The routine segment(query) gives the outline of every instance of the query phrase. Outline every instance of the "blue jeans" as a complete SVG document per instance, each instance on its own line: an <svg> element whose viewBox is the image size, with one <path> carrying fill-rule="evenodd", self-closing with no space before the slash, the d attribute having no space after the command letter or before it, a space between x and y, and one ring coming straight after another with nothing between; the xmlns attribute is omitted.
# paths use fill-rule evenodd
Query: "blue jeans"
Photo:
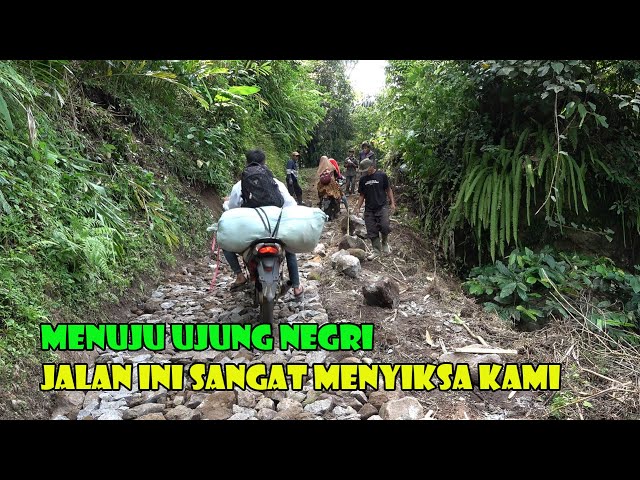
<svg viewBox="0 0 640 480"><path fill-rule="evenodd" d="M292 283L292 288L299 288L300 283L297 260L296 254L286 251L286 261L290 279ZM237 254L229 251L223 250L223 253L232 270L235 275L242 273L242 271Z"/></svg>

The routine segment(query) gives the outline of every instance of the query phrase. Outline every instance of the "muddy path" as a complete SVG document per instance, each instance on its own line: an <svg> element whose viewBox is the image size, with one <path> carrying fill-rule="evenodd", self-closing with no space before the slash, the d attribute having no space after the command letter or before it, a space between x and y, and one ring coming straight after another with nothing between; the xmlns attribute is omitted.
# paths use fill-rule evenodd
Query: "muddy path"
<svg viewBox="0 0 640 480"><path fill-rule="evenodd" d="M339 218L326 224L319 246L314 253L298 254L298 262L305 293L303 300L295 300L291 291L278 300L274 313L277 323L302 322L324 324L328 322L373 323L375 330L373 351L262 351L256 350L218 351L212 350L179 352L170 347L157 352L143 350L135 352L97 351L90 372L97 363L129 364L152 363L189 365L196 362L226 364L355 363L521 362L537 363L536 353L527 337L508 328L496 318L488 315L463 295L459 280L449 276L438 267L431 246L402 224L402 218L394 218L390 242L392 253L374 261L363 260L355 277L345 274L333 260L346 229L346 211L342 205ZM135 376L133 390L76 392L56 392L52 419L142 420L241 419L333 419L356 420L391 419L506 419L545 418L549 393L491 391L404 391L400 390L316 391L311 378L306 378L302 391L262 391L247 390L195 392L191 390L189 380L182 391L138 391ZM163 278L145 302L114 322L163 323L259 323L258 309L253 307L249 290L230 292L228 286L233 280L233 274L222 258L214 287L209 289L216 266L216 257L209 254L199 259L187 261L177 270ZM362 290L383 277L391 278L398 286L398 299L395 309L365 304ZM519 354L504 356L451 353L453 348L479 344L478 335L490 347L517 350ZM305 204L315 206L318 196L308 188L305 192ZM351 196L349 202L353 208L358 197Z"/></svg>

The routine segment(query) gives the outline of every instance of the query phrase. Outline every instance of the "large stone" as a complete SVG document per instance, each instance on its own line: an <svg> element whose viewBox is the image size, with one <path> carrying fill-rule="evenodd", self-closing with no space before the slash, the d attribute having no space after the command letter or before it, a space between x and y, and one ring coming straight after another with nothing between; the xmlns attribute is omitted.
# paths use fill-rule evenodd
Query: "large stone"
<svg viewBox="0 0 640 480"><path fill-rule="evenodd" d="M360 249L365 250L366 246L365 242L360 238L356 236L346 235L340 239L338 246L341 249L349 250L350 249Z"/></svg>
<svg viewBox="0 0 640 480"><path fill-rule="evenodd" d="M302 409L299 405L299 408L291 407L278 412L273 416L272 420L293 420L297 419L298 415L302 413ZM267 409L264 409L259 412L267 411Z"/></svg>
<svg viewBox="0 0 640 480"><path fill-rule="evenodd" d="M321 415L330 410L333 405L333 401L330 399L326 399L322 400L318 400L308 404L304 407L304 411L309 412L315 415Z"/></svg>
<svg viewBox="0 0 640 480"><path fill-rule="evenodd" d="M361 262L365 260L367 256L367 252L363 249L357 248L349 248L348 251L349 254L359 259Z"/></svg>
<svg viewBox="0 0 640 480"><path fill-rule="evenodd" d="M318 244L317 244L313 251L313 254L321 257L325 257L326 255L325 247L324 244L320 243Z"/></svg>
<svg viewBox="0 0 640 480"><path fill-rule="evenodd" d="M357 411L353 408L350 406L343 406L337 405L333 410L333 414L335 415L337 419L346 419L346 417L350 417L354 415L357 415Z"/></svg>
<svg viewBox="0 0 640 480"><path fill-rule="evenodd" d="M123 411L121 410L108 409L103 411L102 412L98 418L98 420L122 420L123 415Z"/></svg>
<svg viewBox="0 0 640 480"><path fill-rule="evenodd" d="M228 418L228 420L248 420L252 418L254 416L243 412L237 412L239 413L235 413Z"/></svg>
<svg viewBox="0 0 640 480"><path fill-rule="evenodd" d="M341 229L342 233L346 233L357 236L361 238L366 238L366 227L365 223L363 219L353 214L347 217L344 217L341 223ZM347 223L349 227L349 231L347 233Z"/></svg>
<svg viewBox="0 0 640 480"><path fill-rule="evenodd" d="M318 400L320 396L323 392L316 390L310 389L307 393L305 400L301 403L305 406L309 404L313 403Z"/></svg>
<svg viewBox="0 0 640 480"><path fill-rule="evenodd" d="M265 397L273 400L277 402L282 401L285 397L285 392L280 390L268 390L264 392Z"/></svg>
<svg viewBox="0 0 640 480"><path fill-rule="evenodd" d="M245 390L237 390L237 401L239 406L244 407L252 408L256 407L257 402L256 397L253 392Z"/></svg>
<svg viewBox="0 0 640 480"><path fill-rule="evenodd" d="M424 410L422 406L416 398L407 396L400 399L392 400L383 404L380 410L380 416L385 420L416 420L424 417Z"/></svg>
<svg viewBox="0 0 640 480"><path fill-rule="evenodd" d="M100 396L99 398L100 392L98 391L88 391L84 396L83 405L83 409L93 410L97 408L97 407L100 402Z"/></svg>
<svg viewBox="0 0 640 480"><path fill-rule="evenodd" d="M296 414L295 419L296 420L317 420L322 419L322 418L309 412L303 411Z"/></svg>
<svg viewBox="0 0 640 480"><path fill-rule="evenodd" d="M160 298L150 298L145 302L143 310L145 314L151 314L159 310L162 310L161 304L165 302Z"/></svg>
<svg viewBox="0 0 640 480"><path fill-rule="evenodd" d="M183 405L179 405L171 409L166 412L165 416L167 420L196 420L202 417L202 412L198 412L197 410L191 409ZM232 414L229 409L229 414L226 418Z"/></svg>
<svg viewBox="0 0 640 480"><path fill-rule="evenodd" d="M195 408L199 406L206 398L208 394L202 393L192 393L188 398L184 405L189 408Z"/></svg>
<svg viewBox="0 0 640 480"><path fill-rule="evenodd" d="M399 287L397 282L387 277L384 277L376 282L372 285L364 285L362 291L366 305L378 306L386 308L396 308L399 301Z"/></svg>
<svg viewBox="0 0 640 480"><path fill-rule="evenodd" d="M145 391L141 392L140 396L134 395L127 399L127 403L130 407L134 407L140 404L147 403L165 403L167 396L167 389L161 386L160 389L156 391Z"/></svg>
<svg viewBox="0 0 640 480"><path fill-rule="evenodd" d="M258 410L265 409L269 409L273 410L275 407L275 402L271 399L266 397L262 397L256 404L254 408Z"/></svg>
<svg viewBox="0 0 640 480"><path fill-rule="evenodd" d="M438 359L438 363L451 363L455 365L460 364L467 364L469 368L472 384L479 385L478 368L478 364L491 363L503 364L503 361L499 355L495 354L479 354L456 352L451 352L440 355ZM488 347L478 344L474 344L473 347L484 348ZM502 377L502 372L498 377L498 382Z"/></svg>
<svg viewBox="0 0 640 480"><path fill-rule="evenodd" d="M356 279L361 270L360 260L352 255L347 254L337 257L336 262L336 270L348 276Z"/></svg>
<svg viewBox="0 0 640 480"><path fill-rule="evenodd" d="M359 390L355 391L353 391L349 392L351 396L352 396L358 400L361 404L366 404L368 401L367 397L365 393Z"/></svg>
<svg viewBox="0 0 640 480"><path fill-rule="evenodd" d="M236 352L232 355L232 359L234 359L240 357L245 359L248 361L253 361L255 354L245 349L243 349Z"/></svg>
<svg viewBox="0 0 640 480"><path fill-rule="evenodd" d="M259 420L270 420L274 418L276 416L277 412L271 409L267 408L263 408L258 411L258 412L256 416Z"/></svg>
<svg viewBox="0 0 640 480"><path fill-rule="evenodd" d="M395 390L378 390L370 393L368 400L375 408L380 409L383 404L391 400L400 398L402 394Z"/></svg>
<svg viewBox="0 0 640 480"><path fill-rule="evenodd" d="M233 416L232 407L236 401L236 391L215 391L206 398L196 409L201 411L201 418L207 420L223 420Z"/></svg>
<svg viewBox="0 0 640 480"><path fill-rule="evenodd" d="M233 405L232 412L233 410L233 415L228 420L246 420L256 416L257 413L255 409L243 407L237 405Z"/></svg>
<svg viewBox="0 0 640 480"><path fill-rule="evenodd" d="M278 412L289 409L293 408L295 409L302 410L302 406L301 403L291 398L285 398L279 402L277 406L277 410Z"/></svg>
<svg viewBox="0 0 640 480"><path fill-rule="evenodd" d="M146 415L145 415L135 418L135 420L166 420L166 418L160 413L151 413Z"/></svg>
<svg viewBox="0 0 640 480"><path fill-rule="evenodd" d="M379 410L375 408L372 404L368 403L367 403L362 406L358 412L363 420L367 419L373 415L377 415Z"/></svg>
<svg viewBox="0 0 640 480"><path fill-rule="evenodd" d="M342 399L344 406L348 406L352 408L356 411L359 411L360 409L363 405L363 403L358 401L356 398L350 396L346 396L342 397Z"/></svg>
<svg viewBox="0 0 640 480"><path fill-rule="evenodd" d="M306 396L307 395L303 392L299 391L287 391L285 395L286 395L286 398L289 398L300 403L301 403L305 400Z"/></svg>
<svg viewBox="0 0 640 480"><path fill-rule="evenodd" d="M123 416L124 420L132 419L149 414L154 413L162 413L165 408L165 404L151 403L142 404L124 411Z"/></svg>
<svg viewBox="0 0 640 480"><path fill-rule="evenodd" d="M83 407L85 397L85 393L81 391L59 391L56 396L56 405L52 414L52 417L59 416L65 416L70 419L75 420L78 414Z"/></svg>
<svg viewBox="0 0 640 480"><path fill-rule="evenodd" d="M336 263L338 258L342 256L347 255L349 254L347 250L342 249L338 251L331 255L331 265L334 269L336 267Z"/></svg>
<svg viewBox="0 0 640 480"><path fill-rule="evenodd" d="M152 354L146 353L144 354L140 354L133 357L128 360L135 365L146 362L150 361L152 358Z"/></svg>

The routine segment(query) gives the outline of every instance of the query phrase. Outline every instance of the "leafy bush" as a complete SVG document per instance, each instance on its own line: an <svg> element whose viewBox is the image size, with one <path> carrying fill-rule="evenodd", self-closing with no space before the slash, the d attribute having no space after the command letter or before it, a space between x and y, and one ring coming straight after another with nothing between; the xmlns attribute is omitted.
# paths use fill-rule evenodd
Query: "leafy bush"
<svg viewBox="0 0 640 480"><path fill-rule="evenodd" d="M463 286L471 294L482 300L486 311L495 311L501 318L517 323L523 322L545 322L550 316L558 315L566 318L570 315L583 315L594 329L606 331L615 339L621 339L631 343L640 343L640 281L640 275L634 275L617 268L611 260L603 257L593 258L574 254L558 253L547 247L536 254L528 248L512 250L506 265L500 259L491 265L474 268Z"/></svg>
<svg viewBox="0 0 640 480"><path fill-rule="evenodd" d="M637 263L635 246L640 240L640 143L638 124L640 108L640 61L523 60L474 61L391 61L387 76L389 86L381 101L385 111L379 130L386 149L394 153L407 167L407 187L416 204L417 213L426 231L438 234L444 249L453 258L467 252L455 251L456 245L475 243L482 263L482 252L488 252L492 261L513 242L519 247L521 238L564 235L564 226L584 224L587 229L603 232L631 258L628 264Z"/></svg>

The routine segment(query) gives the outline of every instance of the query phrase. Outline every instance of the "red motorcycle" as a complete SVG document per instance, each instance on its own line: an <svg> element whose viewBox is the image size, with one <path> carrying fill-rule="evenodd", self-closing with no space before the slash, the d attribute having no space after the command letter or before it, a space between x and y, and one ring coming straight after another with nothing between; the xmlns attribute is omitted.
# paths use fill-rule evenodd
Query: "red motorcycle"
<svg viewBox="0 0 640 480"><path fill-rule="evenodd" d="M272 324L274 305L278 298L286 293L291 286L291 281L283 282L282 272L285 256L285 244L277 238L265 238L254 241L248 249L243 252L242 256L249 273L249 280L253 287L253 303L254 307L260 306L260 313L261 321Z"/></svg>

